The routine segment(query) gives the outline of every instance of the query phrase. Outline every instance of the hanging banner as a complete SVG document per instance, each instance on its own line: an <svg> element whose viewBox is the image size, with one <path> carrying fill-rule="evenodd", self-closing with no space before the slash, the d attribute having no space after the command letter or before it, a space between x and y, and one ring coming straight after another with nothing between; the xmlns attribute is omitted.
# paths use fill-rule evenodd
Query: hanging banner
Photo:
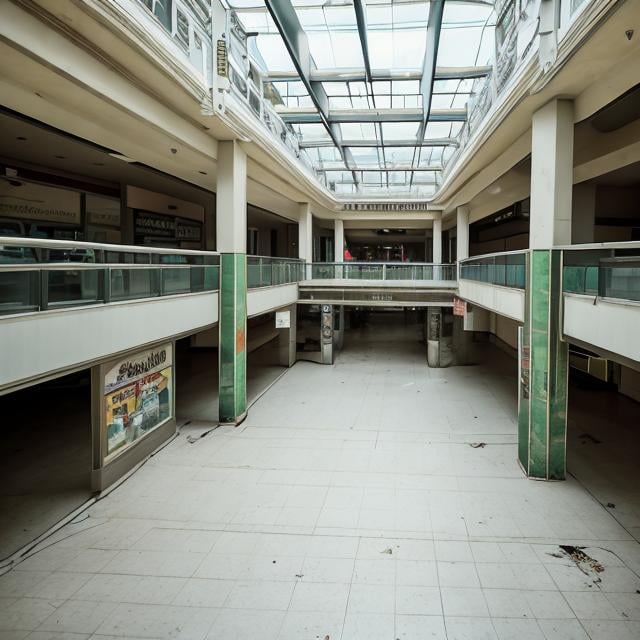
<svg viewBox="0 0 640 640"><path fill-rule="evenodd" d="M119 453L173 416L173 348L171 342L162 346L129 355L110 366L104 377L104 404L106 431L106 457Z"/></svg>
<svg viewBox="0 0 640 640"><path fill-rule="evenodd" d="M454 296L453 301L453 315L456 316L464 317L466 312L466 301Z"/></svg>

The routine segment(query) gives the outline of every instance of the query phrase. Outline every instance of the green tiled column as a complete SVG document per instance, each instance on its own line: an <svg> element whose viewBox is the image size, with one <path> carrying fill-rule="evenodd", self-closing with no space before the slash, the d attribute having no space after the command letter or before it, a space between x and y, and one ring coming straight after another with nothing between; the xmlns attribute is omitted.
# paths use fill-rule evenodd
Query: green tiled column
<svg viewBox="0 0 640 640"><path fill-rule="evenodd" d="M246 341L247 307L246 253L222 253L221 259L219 338L219 418L222 423L238 424L244 419L247 410L246 387Z"/></svg>
<svg viewBox="0 0 640 640"><path fill-rule="evenodd" d="M561 341L561 252L550 250L532 250L529 257L528 285L523 336L523 348L524 371L520 371L519 448L519 459L528 476L541 479L564 479L566 468L566 429L568 358L567 344ZM529 367L527 384L526 363L527 359Z"/></svg>

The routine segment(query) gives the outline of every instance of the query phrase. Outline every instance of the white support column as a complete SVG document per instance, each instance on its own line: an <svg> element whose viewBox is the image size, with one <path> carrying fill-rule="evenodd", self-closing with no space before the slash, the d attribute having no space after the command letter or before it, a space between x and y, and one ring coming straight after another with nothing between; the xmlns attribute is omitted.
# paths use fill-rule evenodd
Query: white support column
<svg viewBox="0 0 640 640"><path fill-rule="evenodd" d="M219 418L221 423L238 424L245 418L247 410L246 381L247 273L246 241L247 237L247 161L246 154L237 141L222 141L218 147L217 200L217 248L220 254L219 319L218 327L219 335L218 365L219 369Z"/></svg>
<svg viewBox="0 0 640 640"><path fill-rule="evenodd" d="M298 257L310 264L313 258L313 228L311 208L309 203L300 203L299 208L298 237Z"/></svg>
<svg viewBox="0 0 640 640"><path fill-rule="evenodd" d="M549 249L555 245L567 245L571 243L571 229L574 129L572 101L556 99L548 103L533 114L532 125L531 207L530 222L530 249Z"/></svg>
<svg viewBox="0 0 640 640"><path fill-rule="evenodd" d="M247 210L246 193L247 177L246 154L237 141L220 141L218 147L219 151L218 162L216 204L216 225L217 251L221 253L246 253L247 223Z"/></svg>
<svg viewBox="0 0 640 640"><path fill-rule="evenodd" d="M442 221L440 215L433 220L433 243L432 262L435 264L440 264L442 261Z"/></svg>
<svg viewBox="0 0 640 640"><path fill-rule="evenodd" d="M469 207L465 205L457 208L456 246L456 256L458 261L465 259L469 256Z"/></svg>
<svg viewBox="0 0 640 640"><path fill-rule="evenodd" d="M344 222L340 219L336 219L334 223L334 262L344 262Z"/></svg>

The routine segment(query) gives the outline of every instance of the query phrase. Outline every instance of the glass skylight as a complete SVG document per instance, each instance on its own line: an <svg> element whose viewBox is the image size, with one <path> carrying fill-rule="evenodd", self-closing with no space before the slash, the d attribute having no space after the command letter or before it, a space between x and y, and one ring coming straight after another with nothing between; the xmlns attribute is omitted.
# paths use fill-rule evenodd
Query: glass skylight
<svg viewBox="0 0 640 640"><path fill-rule="evenodd" d="M440 183L441 172L455 150L455 138L464 126L468 103L475 97L474 88L489 73L495 42L493 5L487 0L278 0L229 0L249 38L255 38L254 44L261 60L254 61L263 75L264 97L269 100L296 137L320 180L339 196L426 198L432 195Z"/></svg>

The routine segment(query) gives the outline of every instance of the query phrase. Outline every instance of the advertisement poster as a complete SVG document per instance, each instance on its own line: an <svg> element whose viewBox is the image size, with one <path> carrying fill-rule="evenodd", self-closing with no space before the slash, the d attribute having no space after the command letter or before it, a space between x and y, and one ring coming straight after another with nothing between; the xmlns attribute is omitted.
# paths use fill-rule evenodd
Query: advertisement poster
<svg viewBox="0 0 640 640"><path fill-rule="evenodd" d="M172 357L172 344L168 343L159 347L130 355L111 366L105 375L104 398L104 409L106 413L106 457L120 452L173 416L172 397L173 372Z"/></svg>

